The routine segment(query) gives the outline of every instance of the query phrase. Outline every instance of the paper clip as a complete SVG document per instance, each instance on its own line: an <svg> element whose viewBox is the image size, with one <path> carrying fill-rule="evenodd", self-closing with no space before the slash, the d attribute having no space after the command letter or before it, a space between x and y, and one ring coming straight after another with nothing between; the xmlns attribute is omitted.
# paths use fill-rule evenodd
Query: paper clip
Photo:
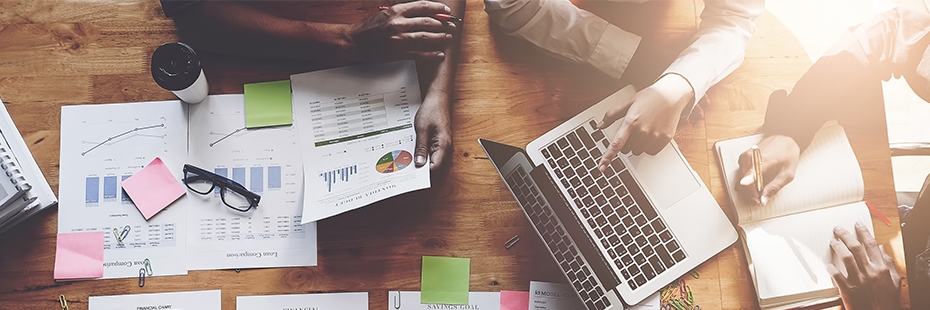
<svg viewBox="0 0 930 310"><path fill-rule="evenodd" d="M520 237L517 235L516 235L511 238L505 243L505 249L509 249L515 245L516 243L520 241Z"/></svg>
<svg viewBox="0 0 930 310"><path fill-rule="evenodd" d="M131 226L127 225L125 225L120 235L120 240L126 240L128 237L131 230Z"/></svg>
<svg viewBox="0 0 930 310"><path fill-rule="evenodd" d="M60 294L59 299L62 310L69 310L65 296L62 294Z"/></svg>
<svg viewBox="0 0 930 310"><path fill-rule="evenodd" d="M691 293L691 286L688 286L688 296L685 300L688 304L688 306L693 307L695 306L694 301L694 295L695 294Z"/></svg>
<svg viewBox="0 0 930 310"><path fill-rule="evenodd" d="M144 268L141 270L149 276L152 276L153 274L153 270L149 259L147 258L146 258L143 263L144 263Z"/></svg>
<svg viewBox="0 0 930 310"><path fill-rule="evenodd" d="M394 309L400 309L401 307L400 294L398 291L397 295L393 296L396 297L392 300L394 300Z"/></svg>
<svg viewBox="0 0 930 310"><path fill-rule="evenodd" d="M143 287L145 283L146 273L146 272L145 268L140 268L139 273L139 281L138 283L139 287Z"/></svg>
<svg viewBox="0 0 930 310"><path fill-rule="evenodd" d="M113 234L118 244L122 245L123 241L118 229L117 228L113 228Z"/></svg>
<svg viewBox="0 0 930 310"><path fill-rule="evenodd" d="M693 270L688 273L694 278L697 279L701 278L700 277L699 271Z"/></svg>
<svg viewBox="0 0 930 310"><path fill-rule="evenodd" d="M235 270L236 273L240 273L241 271L242 270L238 268L236 269Z"/></svg>

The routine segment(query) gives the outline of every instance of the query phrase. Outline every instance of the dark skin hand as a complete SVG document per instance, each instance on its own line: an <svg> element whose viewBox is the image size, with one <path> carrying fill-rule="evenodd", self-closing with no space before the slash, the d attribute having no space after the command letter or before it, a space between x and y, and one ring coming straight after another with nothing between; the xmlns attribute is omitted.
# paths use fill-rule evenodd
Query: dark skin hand
<svg viewBox="0 0 930 310"><path fill-rule="evenodd" d="M900 308L900 295L901 279L895 268L894 260L881 249L864 224L857 222L854 234L840 227L834 229L836 240L831 241L831 247L834 253L843 263L847 272L845 276L832 264L828 265L827 269L839 289L845 310L876 309L891 310Z"/></svg>
<svg viewBox="0 0 930 310"><path fill-rule="evenodd" d="M273 14L269 7L285 5L277 2L225 1L207 1L196 9L174 19L187 39L195 48L223 53L263 58L277 58L311 60L323 63L358 62L381 62L405 59L416 60L423 94L423 101L413 122L417 135L415 153L415 165L420 168L430 162L431 171L448 167L452 150L451 119L453 88L461 26L434 18L434 14L451 14L461 18L464 14L464 1L453 0L419 1L398 4L377 12L354 24L330 23L291 19Z"/></svg>

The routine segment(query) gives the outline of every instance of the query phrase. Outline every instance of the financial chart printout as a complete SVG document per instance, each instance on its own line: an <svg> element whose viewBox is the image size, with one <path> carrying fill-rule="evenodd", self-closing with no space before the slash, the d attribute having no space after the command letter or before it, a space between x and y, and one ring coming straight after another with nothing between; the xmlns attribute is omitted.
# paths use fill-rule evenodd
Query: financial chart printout
<svg viewBox="0 0 930 310"><path fill-rule="evenodd" d="M105 104L62 107L61 114L59 233L101 231L105 233L104 252L104 278L138 277L140 268L144 268L147 260L154 275L175 275L188 273L185 262L187 210L184 206L187 197L183 197L155 216L147 222L121 186L122 182L159 156L178 180L187 156L187 128L186 105L178 101L163 101L122 104Z"/></svg>
<svg viewBox="0 0 930 310"><path fill-rule="evenodd" d="M305 194L302 222L315 221L361 207L400 194L429 187L429 165L417 169L414 164L415 131L413 120L422 101L414 61L399 61L385 64L353 66L291 75L293 108L297 119L303 161Z"/></svg>
<svg viewBox="0 0 930 310"><path fill-rule="evenodd" d="M317 261L316 223L301 224L301 215L303 184L301 159L297 128L291 125L286 126L245 129L244 100L243 95L216 95L190 107L189 162L196 166L234 180L262 197L258 207L245 213L231 209L224 204L217 189L210 195L192 195L188 219L189 269L217 269L304 266L315 266Z"/></svg>

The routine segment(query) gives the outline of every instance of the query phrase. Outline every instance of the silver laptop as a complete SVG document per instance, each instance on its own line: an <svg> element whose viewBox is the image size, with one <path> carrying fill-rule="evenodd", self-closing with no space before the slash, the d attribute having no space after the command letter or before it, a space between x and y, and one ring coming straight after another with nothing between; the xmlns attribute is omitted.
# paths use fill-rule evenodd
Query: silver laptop
<svg viewBox="0 0 930 310"><path fill-rule="evenodd" d="M566 277L588 310L622 309L638 303L737 241L737 233L703 182L682 155L674 141L656 155L627 156L620 154L603 174L597 170L597 162L607 147L620 122L602 131L597 129L596 124L610 108L627 103L636 91L629 85L531 142L523 149L479 138L480 143Z"/></svg>

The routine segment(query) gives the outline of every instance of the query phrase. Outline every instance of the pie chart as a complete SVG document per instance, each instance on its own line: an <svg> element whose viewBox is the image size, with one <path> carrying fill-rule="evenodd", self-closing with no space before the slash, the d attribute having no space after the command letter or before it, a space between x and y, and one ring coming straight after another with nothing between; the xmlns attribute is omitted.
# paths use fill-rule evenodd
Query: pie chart
<svg viewBox="0 0 930 310"><path fill-rule="evenodd" d="M378 161L375 168L378 172L384 174L396 172L401 170L408 166L412 163L412 155L408 151L402 150L396 150L382 156Z"/></svg>

